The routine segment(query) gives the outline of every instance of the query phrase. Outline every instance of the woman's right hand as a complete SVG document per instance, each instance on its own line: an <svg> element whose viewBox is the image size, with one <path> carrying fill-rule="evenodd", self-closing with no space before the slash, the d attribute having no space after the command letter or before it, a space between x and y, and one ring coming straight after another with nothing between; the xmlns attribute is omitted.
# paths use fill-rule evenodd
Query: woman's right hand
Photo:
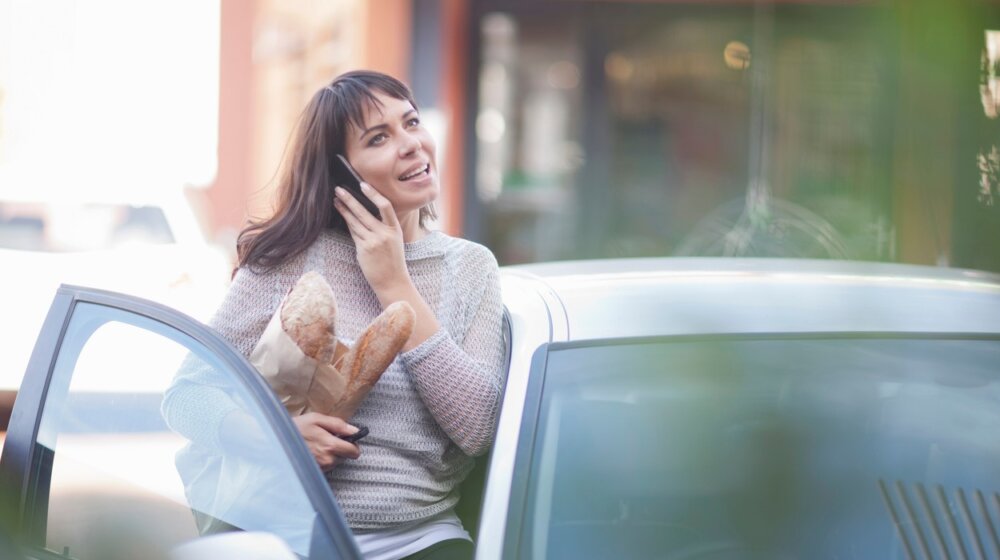
<svg viewBox="0 0 1000 560"><path fill-rule="evenodd" d="M356 427L337 417L325 415L315 412L310 412L293 418L294 423L302 435L310 451L323 471L326 472L335 466L339 458L357 459L360 455L359 447L342 439L337 435L350 435L358 431Z"/></svg>
<svg viewBox="0 0 1000 560"><path fill-rule="evenodd" d="M410 278L405 259L403 235L401 225L390 201L367 183L361 183L362 192L378 207L381 219L374 216L348 190L336 186L334 206L344 219L357 250L358 263L367 281L385 307L394 300L386 301L384 297L386 293L410 283Z"/></svg>

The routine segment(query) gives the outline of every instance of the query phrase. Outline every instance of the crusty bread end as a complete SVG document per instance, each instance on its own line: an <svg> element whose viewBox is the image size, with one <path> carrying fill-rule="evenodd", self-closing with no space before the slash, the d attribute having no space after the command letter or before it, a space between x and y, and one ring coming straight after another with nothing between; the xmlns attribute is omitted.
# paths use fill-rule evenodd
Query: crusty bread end
<svg viewBox="0 0 1000 560"><path fill-rule="evenodd" d="M416 318L414 310L408 303L400 301L390 304L368 327L349 350L335 366L345 376L346 386L344 401L361 401L357 397L367 393L395 358L412 333Z"/></svg>
<svg viewBox="0 0 1000 560"><path fill-rule="evenodd" d="M283 329L306 355L322 363L330 363L337 343L335 333L336 302L331 288L319 273L310 270L300 278L284 299L281 310L281 321Z"/></svg>

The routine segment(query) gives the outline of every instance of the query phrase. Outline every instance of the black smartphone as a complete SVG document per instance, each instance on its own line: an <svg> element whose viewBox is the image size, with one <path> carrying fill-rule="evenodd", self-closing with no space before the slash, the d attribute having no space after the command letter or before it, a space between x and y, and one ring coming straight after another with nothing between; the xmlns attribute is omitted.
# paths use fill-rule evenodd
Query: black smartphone
<svg viewBox="0 0 1000 560"><path fill-rule="evenodd" d="M373 215L377 218L381 219L380 213L376 205L361 191L361 177L342 154L337 154L334 163L335 167L334 174L335 185L343 187L349 192Z"/></svg>
<svg viewBox="0 0 1000 560"><path fill-rule="evenodd" d="M359 440L368 435L369 431L367 427L362 426L358 426L358 431L353 434L349 435L338 435L339 438L350 443L355 443Z"/></svg>

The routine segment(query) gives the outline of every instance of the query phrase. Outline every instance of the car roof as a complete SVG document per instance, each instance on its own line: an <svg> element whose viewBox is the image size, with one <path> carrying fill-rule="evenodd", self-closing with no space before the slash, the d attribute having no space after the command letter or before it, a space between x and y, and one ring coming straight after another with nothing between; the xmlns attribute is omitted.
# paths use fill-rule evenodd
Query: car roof
<svg viewBox="0 0 1000 560"><path fill-rule="evenodd" d="M556 262L505 267L505 298L520 297L507 292L531 290L544 295L553 322L565 322L566 340L685 334L866 332L1000 333L1000 275L978 271L901 264L823 260L667 257Z"/></svg>

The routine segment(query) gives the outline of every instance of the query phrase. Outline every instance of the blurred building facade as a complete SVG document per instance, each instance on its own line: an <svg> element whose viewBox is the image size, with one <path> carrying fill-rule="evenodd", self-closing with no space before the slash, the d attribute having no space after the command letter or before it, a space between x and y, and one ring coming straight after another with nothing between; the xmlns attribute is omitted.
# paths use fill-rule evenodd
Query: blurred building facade
<svg viewBox="0 0 1000 560"><path fill-rule="evenodd" d="M256 219L268 214L282 156L301 111L312 95L335 75L354 68L374 68L406 78L408 73L411 20L409 0L332 0L301 2L284 2L277 0L221 0L219 155L218 174L215 183L203 193L205 207L210 209L210 228L219 242L231 246L247 219Z"/></svg>
<svg viewBox="0 0 1000 560"><path fill-rule="evenodd" d="M488 244L503 264L601 256L698 255L773 256L883 260L1000 270L1000 4L992 0L800 0L606 1L584 0L338 0L298 2L222 0L219 175L208 196L215 231L232 238L248 214L266 214L269 189L294 120L312 93L337 73L362 66L387 71L408 80L441 145L443 187L441 228Z"/></svg>

